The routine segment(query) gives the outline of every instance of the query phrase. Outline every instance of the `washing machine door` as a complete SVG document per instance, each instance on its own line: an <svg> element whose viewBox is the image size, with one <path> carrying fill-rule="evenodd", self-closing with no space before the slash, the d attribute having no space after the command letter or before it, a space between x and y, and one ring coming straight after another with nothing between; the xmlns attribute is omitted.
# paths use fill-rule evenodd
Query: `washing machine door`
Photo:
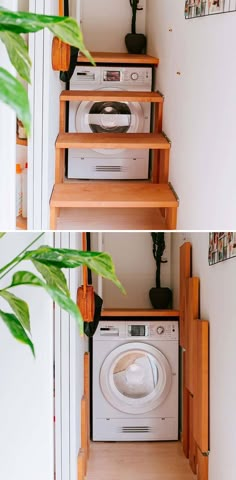
<svg viewBox="0 0 236 480"><path fill-rule="evenodd" d="M172 381L172 373L170 365L166 357L156 348L148 344L137 342L132 342L120 346L113 350L106 358L102 365L100 373L100 385L103 395L110 404L121 412L134 414L147 413L151 411L163 403L169 393Z"/></svg>
<svg viewBox="0 0 236 480"><path fill-rule="evenodd" d="M84 101L80 103L77 109L75 119L75 128L77 132L86 133L136 133L143 132L144 130L145 115L141 104L137 102L109 101ZM102 149L96 151L105 155L109 155L114 152L108 149L101 150ZM101 89L105 91L106 89Z"/></svg>

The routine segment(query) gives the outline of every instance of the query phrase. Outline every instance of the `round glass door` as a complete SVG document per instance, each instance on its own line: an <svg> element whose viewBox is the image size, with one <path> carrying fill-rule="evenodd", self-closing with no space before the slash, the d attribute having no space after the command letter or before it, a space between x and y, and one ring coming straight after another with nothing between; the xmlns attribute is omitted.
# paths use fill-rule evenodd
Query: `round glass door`
<svg viewBox="0 0 236 480"><path fill-rule="evenodd" d="M102 366L100 374L100 379L101 389L107 401L114 407L123 412L130 413L146 413L152 410L162 403L168 394L170 389L172 376L171 369L168 361L164 355L154 347L148 344L130 343L121 346L112 351L105 360Z"/></svg>
<svg viewBox="0 0 236 480"><path fill-rule="evenodd" d="M109 101L94 102L92 101L83 101L78 106L75 116L75 131L82 133L141 133L144 129L144 112L141 104L137 102ZM122 149L95 149L93 150L104 155L116 155L124 150ZM116 91L121 89L112 89Z"/></svg>
<svg viewBox="0 0 236 480"><path fill-rule="evenodd" d="M88 123L90 128L93 133L126 133L129 131L131 124L131 111L129 107L126 103L120 102L95 102L92 106L88 115Z"/></svg>

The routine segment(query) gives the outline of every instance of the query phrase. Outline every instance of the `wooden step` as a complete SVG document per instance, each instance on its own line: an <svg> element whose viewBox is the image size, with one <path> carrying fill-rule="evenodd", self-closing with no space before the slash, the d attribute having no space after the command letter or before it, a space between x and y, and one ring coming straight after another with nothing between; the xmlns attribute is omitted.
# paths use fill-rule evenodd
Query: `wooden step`
<svg viewBox="0 0 236 480"><path fill-rule="evenodd" d="M159 59L155 57L149 55L143 54L134 54L114 52L90 52L96 64L100 63L104 63L106 64L111 63L115 64L119 63L123 65L123 64L150 65L157 66L159 63ZM91 65L88 59L84 55L80 53L78 56L78 63L89 63L91 67Z"/></svg>
<svg viewBox="0 0 236 480"><path fill-rule="evenodd" d="M62 208L75 209L105 209L110 210L112 218L114 211L111 209L123 209L125 218L125 209L133 210L133 214L135 217L137 209L161 209L162 214L164 208L165 222L162 224L168 229L176 229L176 216L178 204L178 200L170 185L166 184L155 184L143 181L137 182L93 181L81 182L76 183L56 184L53 190L50 203L51 213L51 229L56 229L59 210ZM113 229L117 229L115 223Z"/></svg>
<svg viewBox="0 0 236 480"><path fill-rule="evenodd" d="M66 90L61 93L60 98L61 101L75 101L79 102L84 101L109 101L114 102L118 101L129 102L154 103L163 103L164 97L158 92L148 92L110 91L98 90L100 91L79 91L81 90L72 91Z"/></svg>
<svg viewBox="0 0 236 480"><path fill-rule="evenodd" d="M166 150L170 149L170 143L162 133L138 133L134 134L122 133L113 134L97 133L60 133L57 138L56 143L56 148L59 149L75 148L82 149L130 149L145 149Z"/></svg>

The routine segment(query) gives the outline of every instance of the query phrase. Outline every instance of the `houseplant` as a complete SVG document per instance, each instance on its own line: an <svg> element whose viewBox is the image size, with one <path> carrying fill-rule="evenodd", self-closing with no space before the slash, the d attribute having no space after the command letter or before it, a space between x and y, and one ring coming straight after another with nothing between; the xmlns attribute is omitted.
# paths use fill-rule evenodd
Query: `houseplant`
<svg viewBox="0 0 236 480"><path fill-rule="evenodd" d="M145 53L146 49L146 38L144 34L136 33L136 29L137 11L143 10L143 8L138 8L139 0L129 0L131 8L132 8L132 14L131 33L127 34L125 38L126 47L129 53L134 54L138 54Z"/></svg>
<svg viewBox="0 0 236 480"><path fill-rule="evenodd" d="M156 287L151 289L149 292L149 297L153 307L156 309L166 309L171 307L172 301L172 291L168 288L161 288L161 263L165 263L168 261L162 259L163 254L165 249L165 240L163 232L153 232L151 233L153 245L153 254L156 264Z"/></svg>
<svg viewBox="0 0 236 480"><path fill-rule="evenodd" d="M13 12L0 6L0 41L3 42L7 50L9 58L16 71L21 78L30 84L30 75L31 61L28 54L28 49L22 34L34 33L47 27L53 34L64 42L72 46L76 47L87 56L89 60L93 62L92 58L84 45L82 32L75 19L68 17L41 15L25 12ZM5 69L0 66L0 101L4 102L14 109L18 117L22 122L29 136L30 131L30 108L27 93L19 80L18 80Z"/></svg>
<svg viewBox="0 0 236 480"><path fill-rule="evenodd" d="M27 247L8 263L0 267L0 299L5 301L11 309L11 312L0 309L0 317L15 339L29 346L34 355L34 346L31 337L29 306L25 301L14 294L15 287L20 286L30 286L43 288L53 301L75 318L81 331L83 331L83 320L79 309L76 303L71 299L66 280L62 268L70 269L79 267L85 265L97 274L102 276L110 280L119 288L124 292L124 289L116 276L114 266L111 257L107 253L99 252L92 252L53 248L43 244L41 247L31 250L32 245L36 243L45 233L40 233ZM19 270L19 265L24 261L30 261L36 270L36 273L25 270ZM6 285L4 285L4 279L14 268L14 272L11 281ZM0 233L0 238L4 237L4 233ZM14 235L14 233L10 233L7 235Z"/></svg>

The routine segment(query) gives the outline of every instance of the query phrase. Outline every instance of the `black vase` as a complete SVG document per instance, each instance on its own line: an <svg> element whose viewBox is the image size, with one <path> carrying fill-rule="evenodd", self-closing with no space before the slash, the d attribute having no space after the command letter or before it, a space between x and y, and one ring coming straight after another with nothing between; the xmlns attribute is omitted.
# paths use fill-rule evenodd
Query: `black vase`
<svg viewBox="0 0 236 480"><path fill-rule="evenodd" d="M130 33L126 35L125 40L126 47L128 51L128 53L133 54L139 54L146 53L146 46L147 42L146 37L144 34L134 34Z"/></svg>
<svg viewBox="0 0 236 480"><path fill-rule="evenodd" d="M154 309L167 309L172 307L172 291L168 288L152 288L149 292L149 297L152 305Z"/></svg>

